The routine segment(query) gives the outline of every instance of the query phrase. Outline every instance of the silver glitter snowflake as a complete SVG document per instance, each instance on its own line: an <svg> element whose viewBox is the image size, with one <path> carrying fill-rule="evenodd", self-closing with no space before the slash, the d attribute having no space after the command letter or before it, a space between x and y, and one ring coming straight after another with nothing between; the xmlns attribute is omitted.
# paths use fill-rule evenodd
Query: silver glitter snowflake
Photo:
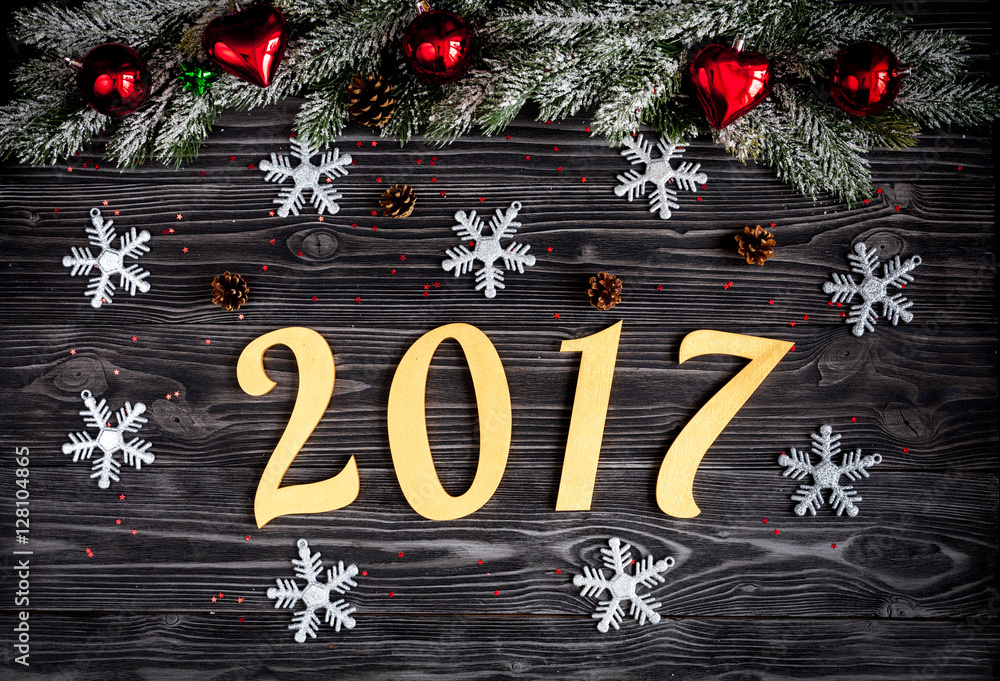
<svg viewBox="0 0 1000 681"><path fill-rule="evenodd" d="M684 148L669 140L656 142L661 155L657 158L652 158L651 143L644 141L641 134L634 140L630 137L626 137L621 154L630 160L632 164L644 163L646 167L643 173L633 169L616 178L622 183L615 187L615 193L619 196L627 195L630 202L638 195L645 195L647 183L652 183L655 188L649 199L651 213L658 211L661 219L668 219L672 216L671 209L679 208L677 201L677 190L668 185L672 181L680 188L696 192L699 184L707 182L707 174L698 172L701 164L681 163L675 168L669 164L671 160L679 158L684 152Z"/></svg>
<svg viewBox="0 0 1000 681"><path fill-rule="evenodd" d="M268 588L267 595L268 599L276 599L275 608L294 608L301 601L306 609L295 612L289 629L296 631L294 638L298 642L304 642L307 636L315 639L320 622L316 612L321 609L325 610L325 621L339 632L342 626L348 629L353 629L357 621L350 615L357 610L343 599L331 602L331 593L344 594L358 584L351 578L359 573L355 563L345 567L342 560L333 570L327 570L327 580L324 584L318 578L322 572L321 553L311 553L306 539L299 539L297 543L300 559L291 559L296 575L306 580L306 586L301 591L294 580L276 579L277 587Z"/></svg>
<svg viewBox="0 0 1000 681"><path fill-rule="evenodd" d="M521 203L514 201L504 214L499 208L490 222L491 235L483 236L484 224L474 211L467 215L464 211L459 211L454 215L459 224L452 227L461 239L472 239L472 252L463 245L453 249L445 249L449 258L443 261L442 266L445 271L455 270L456 277L471 270L476 261L482 262L484 266L476 271L476 290L483 290L487 298L494 298L498 289L505 289L503 271L494 264L500 259L508 270L516 269L520 273L524 273L524 267L535 265L535 255L528 254L529 246L512 242L505 250L500 244L501 240L515 234L521 223L514 220L521 208Z"/></svg>
<svg viewBox="0 0 1000 681"><path fill-rule="evenodd" d="M851 306L846 322L854 325L852 332L855 336L861 337L866 330L873 331L878 316L873 308L875 303L882 303L882 316L889 319L895 327L900 319L907 323L914 318L909 309L913 304L900 293L889 295L888 286L894 286L901 289L914 278L909 273L922 263L920 256L914 256L901 264L899 256L885 263L881 278L874 273L879 260L876 251L869 251L862 241L854 246L855 253L848 254L852 271L861 275L863 280L856 285L851 275L832 274L833 282L825 282L823 288L824 292L833 294L832 303L850 302L856 293L861 296L861 302Z"/></svg>
<svg viewBox="0 0 1000 681"><path fill-rule="evenodd" d="M630 602L630 613L642 626L647 619L655 625L661 618L655 609L663 604L654 601L652 595L639 595L636 590L641 586L649 588L666 581L661 574L674 565L675 560L671 557L655 562L651 555L639 561L633 574L627 573L627 568L632 562L630 545L622 543L618 537L612 537L608 542L610 549L601 549L604 565L615 573L610 579L606 578L601 568L593 569L584 565L584 574L574 576L573 584L581 588L581 597L598 596L606 590L609 596L609 600L600 600L592 618L600 620L596 628L604 634L612 625L617 631L624 616L622 602Z"/></svg>
<svg viewBox="0 0 1000 681"><path fill-rule="evenodd" d="M321 215L325 211L334 216L341 209L336 201L344 197L336 189L326 186L333 179L348 174L347 166L351 164L352 158L350 154L341 154L338 148L323 153L318 165L313 165L310 159L320 151L291 137L290 141L292 156L301 162L293 168L288 156L271 153L271 160L260 160L259 168L266 173L264 181L272 181L280 184L291 177L294 186L282 188L277 199L272 202L279 204L278 216L285 217L291 212L296 216L304 203L304 194L307 190L311 191L311 203ZM320 183L324 175L328 178L325 182Z"/></svg>
<svg viewBox="0 0 1000 681"><path fill-rule="evenodd" d="M96 447L103 452L93 465L91 478L97 478L99 488L108 488L112 480L118 483L121 464L113 456L120 451L126 464L131 465L140 470L143 463L152 464L155 457L150 450L152 444L136 437L126 443L124 434L138 432L147 421L142 415L147 407L140 401L134 407L128 401L117 414L117 426L112 427L108 419L111 412L103 398L99 404L88 389L81 393L86 408L81 413L87 426L97 428L99 432L93 439L87 431L68 434L70 442L62 445L63 454L73 454L73 462L90 459Z"/></svg>
<svg viewBox="0 0 1000 681"><path fill-rule="evenodd" d="M832 435L832 426L822 425L819 434L812 434L813 445L810 451L820 457L819 465L813 465L808 452L791 449L791 456L780 454L779 465L786 467L784 476L790 476L797 480L801 480L808 476L812 477L813 485L802 485L790 498L799 503L794 507L795 514L802 516L808 511L814 516L824 502L822 491L829 488L828 502L840 516L845 509L850 517L855 517L859 511L856 504L862 500L852 486L841 486L839 481L842 475L852 480L869 477L868 468L882 462L880 453L862 457L860 449L848 453L842 457L840 465L833 464L832 458L840 453L840 434Z"/></svg>
<svg viewBox="0 0 1000 681"><path fill-rule="evenodd" d="M94 207L90 212L92 227L86 229L90 244L102 250L96 258L91 252L89 247L80 248L72 247L71 254L62 259L63 266L71 268L71 276L88 275L95 266L100 273L91 279L84 295L91 298L91 307L100 308L104 302L111 303L116 286L110 279L115 275L119 276L119 286L124 287L133 297L137 290L144 293L150 289L150 284L144 280L150 274L135 263L126 267L123 260L127 257L137 259L150 250L145 244L150 240L150 232L143 230L137 234L135 227L121 236L119 249L114 249L112 244L116 236L112 220L105 221L99 209Z"/></svg>

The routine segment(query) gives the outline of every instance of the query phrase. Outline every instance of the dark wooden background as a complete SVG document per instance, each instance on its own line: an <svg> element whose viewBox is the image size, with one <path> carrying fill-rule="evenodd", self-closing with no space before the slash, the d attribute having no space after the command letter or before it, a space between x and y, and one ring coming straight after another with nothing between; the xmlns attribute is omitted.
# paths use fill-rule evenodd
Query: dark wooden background
<svg viewBox="0 0 1000 681"><path fill-rule="evenodd" d="M686 159L702 161L709 184L665 222L611 191L628 162L585 131L586 117L550 125L521 118L499 138L468 136L445 148L380 140L352 126L337 144L357 162L336 185L345 195L338 216L268 217L277 188L248 166L286 147L295 101L263 111L227 114L196 162L176 172L153 164L124 174L101 163L99 146L54 168L0 167L0 312L1 526L3 575L1 677L52 679L528 678L619 679L988 679L999 671L998 498L994 197L990 128L934 131L915 150L871 155L880 195L867 206L802 198L760 169L743 166L706 141L690 145ZM385 424L388 391L395 367L409 345L428 330L451 321L473 323L490 337L504 362L514 407L513 440L506 474L495 496L477 513L451 523L423 520L405 503L392 469ZM280 518L258 530L252 517L255 486L291 411L298 379L290 352L272 349L265 364L279 387L263 398L249 398L237 386L234 365L245 344L263 333L292 324L313 327L333 346L337 376L331 407L284 482L324 480L357 456L361 495L345 510ZM702 327L790 340L796 345L710 448L694 483L701 516L683 521L660 513L653 493L660 460L683 425L744 363L731 357L703 357L677 365L678 344L686 334ZM557 514L554 510L579 356L558 352L561 340L593 334L620 319L624 325L592 511ZM611 536L620 536L644 554L677 559L656 594L664 621L600 635L572 579ZM826 423L843 434L843 445L885 457L857 487L864 499L859 517L795 517L777 457ZM905 294L914 301L915 321L854 338L821 288L859 239L891 256L924 258ZM491 211L521 201L522 240L539 260L491 301L440 268L456 209ZM145 402L156 463L101 491L60 449L69 431L82 430L80 392L86 388L117 410L125 400ZM356 628L296 644L287 628L292 611L274 609L265 592L277 577L290 578L300 536L330 564L342 560L369 572L346 598L358 607ZM150 292L93 310L60 259L84 242L89 210L96 205L122 229L150 230ZM474 399L462 353L449 341L435 355L428 388L428 429L445 488L457 495L471 483L479 444ZM18 445L31 448L31 668L14 665L13 454ZM981 73L992 41L989 2L907 4L920 26L952 28L972 36ZM779 250L765 268L747 266L733 251L735 229L774 221ZM210 305L209 280L227 268L246 274L252 289L243 321ZM420 196L415 216L398 222L371 216L381 190L393 183L411 183ZM599 269L624 279L624 302L608 314L589 307L582 292Z"/></svg>

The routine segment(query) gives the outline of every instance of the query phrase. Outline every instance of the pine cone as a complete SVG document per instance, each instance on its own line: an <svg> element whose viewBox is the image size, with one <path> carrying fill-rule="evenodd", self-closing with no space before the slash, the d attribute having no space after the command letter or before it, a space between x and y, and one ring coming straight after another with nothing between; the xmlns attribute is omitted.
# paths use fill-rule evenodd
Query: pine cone
<svg viewBox="0 0 1000 681"><path fill-rule="evenodd" d="M405 185L394 185L382 194L383 199L380 203L383 208L383 215L392 218L400 218L409 216L413 211L417 197L410 186Z"/></svg>
<svg viewBox="0 0 1000 681"><path fill-rule="evenodd" d="M615 276L604 272L600 272L596 277L590 277L590 285L587 293L590 304L601 310L609 310L621 301L622 281Z"/></svg>
<svg viewBox="0 0 1000 681"><path fill-rule="evenodd" d="M238 274L226 271L223 275L214 277L212 281L213 294L212 302L221 306L225 311L236 311L246 303L249 289L246 280Z"/></svg>
<svg viewBox="0 0 1000 681"><path fill-rule="evenodd" d="M392 96L392 86L379 74L368 73L361 75L354 75L352 82L346 89L347 102L350 115L361 124L374 129L382 128L391 118L396 107L396 103Z"/></svg>
<svg viewBox="0 0 1000 681"><path fill-rule="evenodd" d="M763 266L766 260L773 257L773 249L776 244L773 234L767 231L758 224L755 228L745 227L742 234L738 234L734 237L738 244L738 251L740 255L745 256L748 264L758 264Z"/></svg>

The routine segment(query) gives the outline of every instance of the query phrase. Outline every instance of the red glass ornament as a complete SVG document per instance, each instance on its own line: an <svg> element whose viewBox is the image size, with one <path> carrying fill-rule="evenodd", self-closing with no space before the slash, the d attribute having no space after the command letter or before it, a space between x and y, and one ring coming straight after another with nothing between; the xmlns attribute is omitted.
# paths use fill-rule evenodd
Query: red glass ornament
<svg viewBox="0 0 1000 681"><path fill-rule="evenodd" d="M867 42L857 42L845 46L837 54L831 79L831 95L835 104L847 113L857 116L868 116L884 110L893 102L899 92L902 72L895 56L885 47L877 43Z"/></svg>
<svg viewBox="0 0 1000 681"><path fill-rule="evenodd" d="M150 92L150 72L145 62L132 47L116 43L107 43L95 47L80 60L68 60L71 66L77 69L77 85L81 95L88 104L100 113L108 115L124 115L133 112L144 104Z"/></svg>
<svg viewBox="0 0 1000 681"><path fill-rule="evenodd" d="M710 125L718 130L723 128L761 103L770 94L770 63L764 56L754 53L741 51L743 40L738 40L732 49L720 44L711 44L699 50L691 60L689 71L692 84Z"/></svg>
<svg viewBox="0 0 1000 681"><path fill-rule="evenodd" d="M263 88L271 83L284 54L287 40L286 22L280 11L266 4L258 4L231 14L215 18L206 26L203 36L203 46L206 51L224 71Z"/></svg>
<svg viewBox="0 0 1000 681"><path fill-rule="evenodd" d="M432 83L445 83L454 81L462 77L467 70L473 57L474 45L473 34L461 17L446 11L431 11L420 14L406 29L402 38L402 48L405 60L421 80Z"/></svg>

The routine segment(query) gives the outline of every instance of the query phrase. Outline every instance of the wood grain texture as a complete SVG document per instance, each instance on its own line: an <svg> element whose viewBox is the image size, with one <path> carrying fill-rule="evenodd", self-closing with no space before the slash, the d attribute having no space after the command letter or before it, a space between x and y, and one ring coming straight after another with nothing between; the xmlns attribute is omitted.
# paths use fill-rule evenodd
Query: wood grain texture
<svg viewBox="0 0 1000 681"><path fill-rule="evenodd" d="M1000 596L996 580L1000 511L997 419L995 194L991 127L930 131L916 148L869 155L879 194L866 206L798 196L763 169L741 164L704 139L687 146L710 180L665 222L611 191L628 162L586 131L585 116L550 125L522 116L498 138L468 136L445 148L414 140L403 147L351 126L336 144L355 158L337 216L269 217L277 191L253 165L287 145L296 100L263 111L225 114L195 163L176 171L152 164L123 174L101 163L101 143L55 168L0 165L0 498L0 599L0 679L442 679L979 679L1000 675ZM502 359L514 409L508 465L496 494L476 514L450 522L426 521L409 508L393 470L385 421L389 386L402 355L421 334L452 321L473 324L486 333ZM246 344L263 333L294 324L316 329L334 350L336 381L330 408L284 478L284 485L324 480L356 456L362 489L355 503L334 512L280 517L259 531L253 520L253 492L292 410L298 383L293 356L281 347L268 351L263 364L278 388L251 398L236 383L236 361ZM696 519L669 518L656 507L654 482L664 453L693 414L746 363L716 355L677 363L681 339L700 328L786 339L796 344L709 449L695 478ZM559 353L561 342L595 333L620 320L623 324L592 507L583 513L554 511L579 365L578 353ZM656 594L664 621L601 636L571 576L600 561L599 550L612 535L634 544L634 554L676 558ZM860 516L797 517L777 458L828 422L846 447L883 455L883 462L858 483ZM519 241L531 244L538 261L490 301L441 268L456 210L504 208L521 201ZM859 240L885 257L923 256L905 295L913 301L914 321L854 337L821 288ZM287 627L292 615L265 598L276 578L290 578L300 536L330 561L355 562L366 573L346 598L359 607L357 628L296 645ZM480 429L469 372L457 343L446 341L434 355L427 386L428 437L442 484L452 495L467 490L475 472ZM80 431L83 389L119 408L125 400L145 402L156 462L102 491L61 449L70 431ZM100 207L119 229L150 230L150 292L93 310L60 258L82 244L92 207ZM987 75L992 42L989 2L878 4L913 13L918 27L954 29L972 37L973 73ZM31 549L31 668L13 665L17 548ZM732 235L744 225L774 223L777 256L761 269L740 261ZM211 305L209 281L226 268L247 275L252 290L242 320ZM30 545L14 545L15 446L30 447ZM419 197L414 216L397 222L373 215L381 190L395 183L413 184ZM623 303L606 315L589 307L583 291L599 269L624 279Z"/></svg>

